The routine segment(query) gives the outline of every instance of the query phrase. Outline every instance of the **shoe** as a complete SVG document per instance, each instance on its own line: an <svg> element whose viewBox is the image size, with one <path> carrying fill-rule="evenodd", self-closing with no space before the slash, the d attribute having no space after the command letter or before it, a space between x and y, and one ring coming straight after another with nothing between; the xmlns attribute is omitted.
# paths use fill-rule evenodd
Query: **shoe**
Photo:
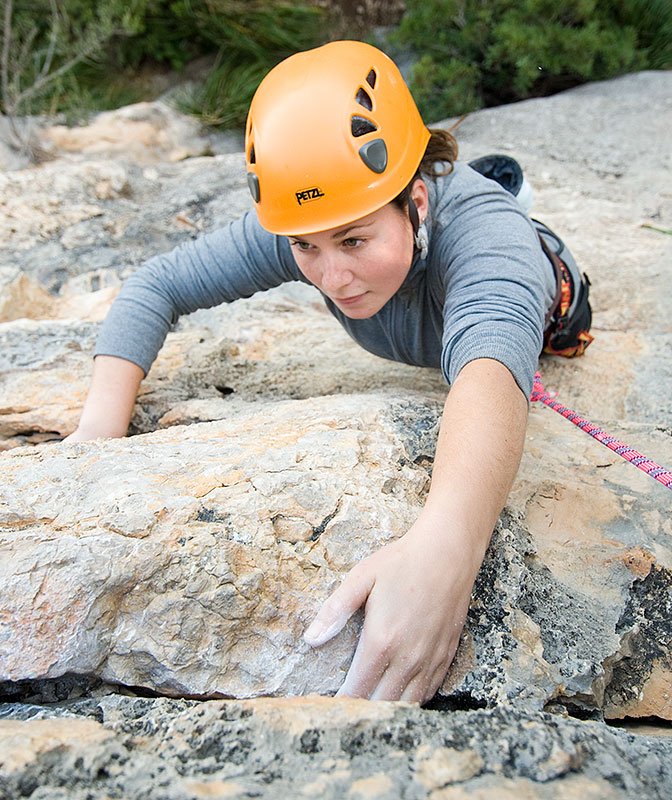
<svg viewBox="0 0 672 800"><path fill-rule="evenodd" d="M526 214L530 215L533 199L533 190L523 174L522 169L516 160L509 156L497 154L482 157L469 162L469 166L484 176L497 182L505 189L515 196Z"/></svg>

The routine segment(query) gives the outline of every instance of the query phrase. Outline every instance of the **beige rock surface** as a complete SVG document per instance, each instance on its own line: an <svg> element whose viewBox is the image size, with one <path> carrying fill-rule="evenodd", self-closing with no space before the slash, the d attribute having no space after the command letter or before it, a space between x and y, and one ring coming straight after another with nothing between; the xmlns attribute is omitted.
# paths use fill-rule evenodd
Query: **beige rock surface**
<svg viewBox="0 0 672 800"><path fill-rule="evenodd" d="M142 163L176 162L187 158L210 154L210 143L201 135L202 127L197 120L180 114L164 103L157 101L139 103L98 114L89 125L73 128L62 125L48 127L42 132L46 143L57 150L89 156L120 157Z"/></svg>
<svg viewBox="0 0 672 800"><path fill-rule="evenodd" d="M352 652L357 624L324 649L308 652L299 637L313 610L348 567L389 537L401 535L421 504L431 464L431 438L444 390L440 374L379 360L357 349L305 287L290 287L188 318L172 333L139 398L132 430L146 434L119 442L21 447L71 432L84 396L99 314L128 268L156 249L234 217L249 205L237 155L139 167L134 149L109 158L122 135L101 155L71 137L67 159L0 177L0 235L6 243L0 325L0 433L9 452L0 455L2 581L8 592L0 636L0 666L5 680L48 678L75 671L174 694L285 694L336 690ZM463 643L442 691L449 708L505 705L520 709L672 719L672 531L668 491L545 407L532 407L523 463L475 591ZM560 400L663 465L672 466L671 416L670 237L647 226L672 229L668 152L664 145L672 121L670 73L646 73L469 116L457 130L465 158L500 150L518 156L537 194L534 212L563 236L592 281L595 341L584 358L569 362L543 357L541 368L547 388L557 390ZM141 135L142 149L161 139L158 132ZM173 139L155 151L164 159Z"/></svg>
<svg viewBox="0 0 672 800"><path fill-rule="evenodd" d="M8 754L18 753L24 764L0 775L0 788L15 793L35 784L48 797L101 800L118 794L129 799L191 800L210 797L319 798L338 800L349 797L423 800L427 798L529 798L533 800L665 798L671 776L669 744L657 738L637 736L593 722L581 722L548 714L535 717L508 710L439 713L408 704L314 697L201 702L109 696L68 705L63 718L49 718L50 710L27 707L23 711L36 717L0 730L0 738Z"/></svg>
<svg viewBox="0 0 672 800"><path fill-rule="evenodd" d="M77 750L83 753L113 735L98 723L88 720L71 720L36 720L24 722L17 720L0 720L0 780L11 773L20 771L33 761L47 753L64 749Z"/></svg>
<svg viewBox="0 0 672 800"><path fill-rule="evenodd" d="M435 398L445 397L446 386L439 371L399 365L366 353L349 338L322 305L318 295L310 288L294 284L218 309L191 315L168 338L146 381L142 385L131 429L138 433L164 426L226 418L252 403L269 398L288 399L396 387L399 393L422 389ZM76 426L89 383L96 327L89 323L100 318L117 290L112 287L83 295L72 295L50 301L55 312L51 322L19 318L0 326L0 450L42 440L45 433L54 438L67 436Z"/></svg>
<svg viewBox="0 0 672 800"><path fill-rule="evenodd" d="M38 451L14 450L4 456L0 511L2 582L7 599L0 613L4 633L0 648L0 674L4 680L57 676L69 672L97 674L109 682L152 687L170 694L220 694L238 696L335 691L344 676L357 629L356 623L332 645L314 651L301 644L302 629L343 573L381 544L407 530L416 515L428 483L427 470L413 464L415 444L395 421L395 409L408 410L410 401L393 401L372 395L274 404L227 422L173 428L146 438L57 446ZM418 398L427 418L436 420L437 407Z"/></svg>

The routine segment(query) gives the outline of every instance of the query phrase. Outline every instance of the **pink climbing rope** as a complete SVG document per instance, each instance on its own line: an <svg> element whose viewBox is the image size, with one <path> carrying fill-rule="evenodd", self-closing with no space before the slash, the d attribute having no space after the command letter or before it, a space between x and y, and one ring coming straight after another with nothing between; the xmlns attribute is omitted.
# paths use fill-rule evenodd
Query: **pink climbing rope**
<svg viewBox="0 0 672 800"><path fill-rule="evenodd" d="M534 386L530 397L531 401L540 401L572 422L595 439L668 488L672 489L672 473L622 442L609 435L590 422L573 411L563 406L551 397L542 384L541 375L537 372L534 378Z"/></svg>

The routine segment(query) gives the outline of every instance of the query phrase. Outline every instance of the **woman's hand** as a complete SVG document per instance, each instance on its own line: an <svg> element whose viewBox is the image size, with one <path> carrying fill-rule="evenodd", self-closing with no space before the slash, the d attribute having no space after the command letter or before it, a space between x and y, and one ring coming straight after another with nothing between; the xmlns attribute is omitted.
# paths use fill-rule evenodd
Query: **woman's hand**
<svg viewBox="0 0 672 800"><path fill-rule="evenodd" d="M431 698L445 677L456 650L468 608L471 590L495 523L507 497L521 457L527 416L527 402L508 369L498 361L482 358L468 363L460 372L451 389L444 408L428 500L417 521L402 538L386 546L352 569L343 583L324 604L304 636L309 645L318 646L337 634L355 610L365 604L365 621L355 655L340 694L380 699L400 699L423 702Z"/></svg>
<svg viewBox="0 0 672 800"><path fill-rule="evenodd" d="M70 434L63 439L64 442L78 442L87 441L97 437L88 435L87 433L79 427Z"/></svg>
<svg viewBox="0 0 672 800"><path fill-rule="evenodd" d="M457 649L480 559L474 557L468 541L459 534L444 536L446 521L434 518L426 508L404 537L387 545L352 569L342 584L325 602L305 635L306 641L313 646L321 645L339 632L353 613L365 603L365 621L358 645L346 679L338 694L372 699L426 702L435 694L445 677Z"/></svg>

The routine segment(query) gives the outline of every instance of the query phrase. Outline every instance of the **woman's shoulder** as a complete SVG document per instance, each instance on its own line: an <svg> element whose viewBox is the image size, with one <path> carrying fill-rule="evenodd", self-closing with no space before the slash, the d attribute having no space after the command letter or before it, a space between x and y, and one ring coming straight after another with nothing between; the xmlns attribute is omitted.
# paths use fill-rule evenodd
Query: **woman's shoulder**
<svg viewBox="0 0 672 800"><path fill-rule="evenodd" d="M499 249L504 256L513 246L519 252L525 250L528 258L541 261L542 257L537 234L529 217L515 196L494 180L488 178L473 169L465 162L455 162L451 172L443 176L438 176L427 182L428 187L431 223L429 232L430 248L433 263L443 269L455 259L460 259L468 252L470 258L478 255L488 248L492 251Z"/></svg>
<svg viewBox="0 0 672 800"><path fill-rule="evenodd" d="M430 196L430 202L434 200L435 211L439 212L446 206L477 202L485 203L500 199L504 205L518 208L515 198L499 184L476 171L466 162L456 161L447 173L437 175L427 182Z"/></svg>

